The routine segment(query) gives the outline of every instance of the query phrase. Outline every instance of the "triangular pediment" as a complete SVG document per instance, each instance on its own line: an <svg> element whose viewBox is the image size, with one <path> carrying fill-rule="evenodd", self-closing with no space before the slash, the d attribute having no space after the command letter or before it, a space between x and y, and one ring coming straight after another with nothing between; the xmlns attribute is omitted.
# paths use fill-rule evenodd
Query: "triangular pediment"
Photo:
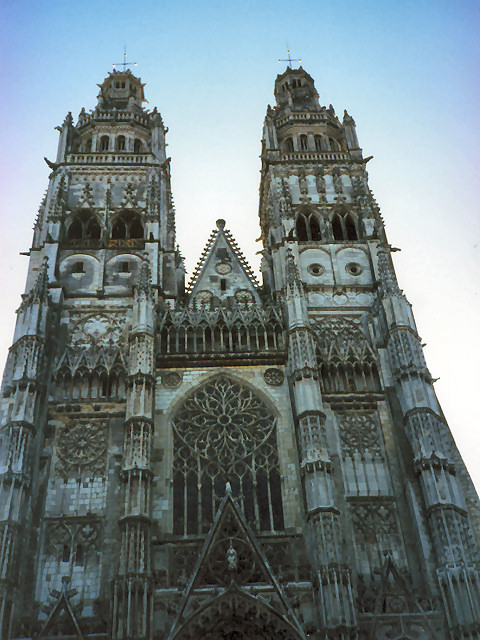
<svg viewBox="0 0 480 640"><path fill-rule="evenodd" d="M198 597L207 592L214 592L218 594L209 602L213 606L216 598L223 598L230 594L240 597L251 598L251 594L257 592L263 596L259 600L259 605L273 607L275 611L295 633L296 637L304 638L304 634L290 604L288 599L257 542L242 513L228 489L221 503L190 580L185 590L181 605L169 636L169 640L176 638L184 622L194 615L198 606Z"/></svg>
<svg viewBox="0 0 480 640"><path fill-rule="evenodd" d="M225 301L230 298L240 303L260 302L258 291L259 285L249 265L229 231L224 228L224 221L220 219L217 223L217 230L213 231L194 272L189 286L190 298L196 304L206 304L215 300Z"/></svg>
<svg viewBox="0 0 480 640"><path fill-rule="evenodd" d="M436 637L435 633L428 618L427 612L422 606L419 599L405 579L401 574L391 554L387 552L382 571L382 581L380 590L375 601L375 609L370 634L371 640L376 639L376 634L377 624L380 616L392 614L396 616L403 614L410 616L415 613L422 619L429 633L432 640ZM428 602L425 598L423 602Z"/></svg>
<svg viewBox="0 0 480 640"><path fill-rule="evenodd" d="M77 621L75 613L70 601L71 597L77 594L77 589L68 589L68 578L62 578L62 592L52 591L51 594L56 599L42 628L39 634L36 638L45 640L53 636L63 635L77 638L77 640L83 640L84 637Z"/></svg>

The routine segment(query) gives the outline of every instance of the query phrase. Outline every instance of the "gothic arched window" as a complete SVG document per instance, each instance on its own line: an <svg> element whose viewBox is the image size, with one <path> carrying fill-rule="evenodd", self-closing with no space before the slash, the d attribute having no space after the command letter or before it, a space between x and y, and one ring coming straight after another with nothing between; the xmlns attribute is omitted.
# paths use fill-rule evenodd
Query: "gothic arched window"
<svg viewBox="0 0 480 640"><path fill-rule="evenodd" d="M140 153L142 145L142 141L140 139L136 138L134 141L134 153L138 154L139 153Z"/></svg>
<svg viewBox="0 0 480 640"><path fill-rule="evenodd" d="M144 227L137 214L127 211L123 211L114 221L112 227L111 238L116 240L144 239Z"/></svg>
<svg viewBox="0 0 480 640"><path fill-rule="evenodd" d="M334 151L338 151L339 149L339 143L335 140L333 138L329 138L330 146L331 150Z"/></svg>
<svg viewBox="0 0 480 640"><path fill-rule="evenodd" d="M320 135L315 135L314 138L315 147L316 151L320 151L322 150L321 137Z"/></svg>
<svg viewBox="0 0 480 640"><path fill-rule="evenodd" d="M311 212L299 213L296 219L296 225L297 241L321 241L322 239L319 219L315 213Z"/></svg>
<svg viewBox="0 0 480 640"><path fill-rule="evenodd" d="M344 239L342 223L341 218L338 214L335 214L332 220L332 226L333 236L335 240L342 240Z"/></svg>
<svg viewBox="0 0 480 640"><path fill-rule="evenodd" d="M205 533L209 530L220 501L225 493L226 482L230 483L233 495L237 498L250 525L259 530L280 530L284 528L276 429L276 419L272 412L250 389L227 377L218 377L204 384L187 397L173 419L173 532L180 535Z"/></svg>
<svg viewBox="0 0 480 640"><path fill-rule="evenodd" d="M344 219L346 236L348 240L358 240L356 226L354 221L351 215L347 214Z"/></svg>
<svg viewBox="0 0 480 640"><path fill-rule="evenodd" d="M95 215L90 210L86 209L77 213L73 218L68 226L67 237L68 240L98 240L101 236L101 227Z"/></svg>
<svg viewBox="0 0 480 640"><path fill-rule="evenodd" d="M285 150L287 153L295 151L294 150L293 139L290 137L285 140Z"/></svg>
<svg viewBox="0 0 480 640"><path fill-rule="evenodd" d="M342 216L338 213L335 214L332 219L332 229L334 240L358 240L358 233L356 223L354 217L348 212Z"/></svg>
<svg viewBox="0 0 480 640"><path fill-rule="evenodd" d="M116 143L116 147L117 151L125 151L126 145L126 141L125 136L121 135L117 137Z"/></svg>
<svg viewBox="0 0 480 640"><path fill-rule="evenodd" d="M109 136L105 135L101 137L100 142L100 150L103 151L108 151L109 149Z"/></svg>
<svg viewBox="0 0 480 640"><path fill-rule="evenodd" d="M311 214L309 217L310 227L310 232L311 240L316 241L322 240L319 220L315 214Z"/></svg>
<svg viewBox="0 0 480 640"><path fill-rule="evenodd" d="M296 232L298 241L308 241L308 237L307 222L306 217L302 214L298 214L296 220Z"/></svg>
<svg viewBox="0 0 480 640"><path fill-rule="evenodd" d="M300 138L300 148L303 152L304 151L308 150L308 139L307 135L301 135Z"/></svg>

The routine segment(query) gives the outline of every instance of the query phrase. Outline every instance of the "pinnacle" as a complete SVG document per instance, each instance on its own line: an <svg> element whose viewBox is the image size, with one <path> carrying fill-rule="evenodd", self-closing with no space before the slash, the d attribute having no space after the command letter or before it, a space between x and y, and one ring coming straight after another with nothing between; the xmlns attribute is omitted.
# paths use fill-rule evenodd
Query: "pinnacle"
<svg viewBox="0 0 480 640"><path fill-rule="evenodd" d="M137 290L139 292L144 292L149 298L151 295L151 272L147 254L144 254L144 258L142 264L140 272L138 285Z"/></svg>
<svg viewBox="0 0 480 640"><path fill-rule="evenodd" d="M42 301L45 299L48 288L48 257L45 256L43 259L42 266L40 270L32 290L31 295L31 300L37 300Z"/></svg>

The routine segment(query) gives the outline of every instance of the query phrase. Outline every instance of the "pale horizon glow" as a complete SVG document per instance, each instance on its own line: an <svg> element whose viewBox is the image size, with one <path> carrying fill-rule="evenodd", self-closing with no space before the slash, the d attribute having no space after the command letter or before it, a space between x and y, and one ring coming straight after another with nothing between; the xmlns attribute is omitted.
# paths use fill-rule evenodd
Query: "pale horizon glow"
<svg viewBox="0 0 480 640"><path fill-rule="evenodd" d="M23 292L28 259L18 254L29 249L36 212L48 183L49 170L42 157L55 160L58 131L54 130L71 110L75 120L81 108L94 108L99 84L121 57L126 42L128 59L139 63L131 70L145 82L149 110L157 106L166 123L177 217L177 239L191 274L217 218L222 218L258 274L258 202L260 138L267 104L273 104L274 76L284 71L287 48L315 80L322 104L332 104L340 116L345 108L355 119L364 156L375 156L368 166L371 187L381 209L390 243L403 251L394 254L398 280L413 308L429 366L442 407L476 487L480 487L480 442L477 423L476 396L479 387L480 331L480 221L478 210L479 91L478 86L480 7L472 0L453 3L445 0L386 3L379 0L322 2L245 2L167 1L68 3L52 0L38 4L21 0L2 7L2 99L0 106L4 133L0 167L2 183L1 241L2 301L0 312L0 361L2 367L13 336L14 314Z"/></svg>

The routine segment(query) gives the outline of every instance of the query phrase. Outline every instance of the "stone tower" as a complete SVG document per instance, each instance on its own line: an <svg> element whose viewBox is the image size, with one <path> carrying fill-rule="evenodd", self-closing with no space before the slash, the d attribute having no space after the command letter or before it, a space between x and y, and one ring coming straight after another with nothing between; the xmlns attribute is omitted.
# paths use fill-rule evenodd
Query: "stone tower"
<svg viewBox="0 0 480 640"><path fill-rule="evenodd" d="M1 420L0 625L2 639L186 640L190 638L314 640L476 640L480 639L479 502L435 396L410 306L397 283L380 212L372 195L353 120L346 112L340 122L332 106L322 107L312 79L303 69L287 69L275 82L276 107L267 109L263 135L259 214L263 246L261 286L222 219L211 234L189 284L185 288L183 260L175 244L175 219L161 114L143 109L143 83L128 71L111 73L101 85L97 108L81 112L75 125L70 113L60 129L58 152L35 226L28 277L4 377Z"/></svg>

